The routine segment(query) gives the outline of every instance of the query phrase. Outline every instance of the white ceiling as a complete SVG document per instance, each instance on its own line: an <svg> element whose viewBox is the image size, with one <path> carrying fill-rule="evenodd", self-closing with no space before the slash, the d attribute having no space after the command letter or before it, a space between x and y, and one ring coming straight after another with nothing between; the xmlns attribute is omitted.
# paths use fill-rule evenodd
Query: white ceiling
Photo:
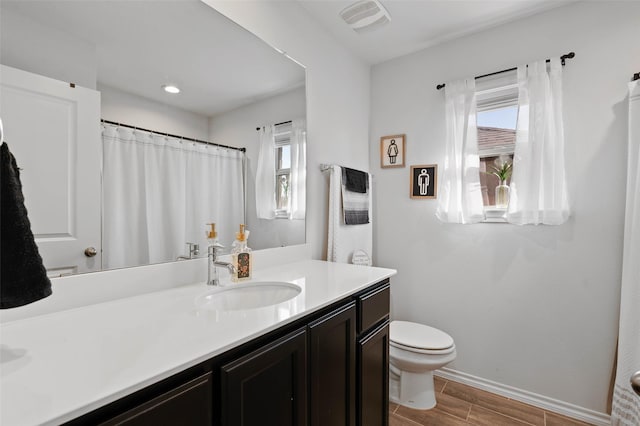
<svg viewBox="0 0 640 426"><path fill-rule="evenodd" d="M408 54L459 37L486 29L500 24L567 4L576 0L393 0L380 0L391 16L391 22L370 32L358 34L349 27L339 16L340 11L357 0L298 0L305 10L342 44L367 63L375 64Z"/></svg>
<svg viewBox="0 0 640 426"><path fill-rule="evenodd" d="M0 7L25 16L45 26L50 26L95 46L98 83L207 116L212 116L303 85L305 78L304 69L199 0L127 1L97 0L1 0ZM381 0L391 15L391 23L372 32L357 34L339 18L339 12L354 1L332 0L295 0L342 44L367 63L375 64L407 54L441 42L574 1L568 0ZM176 96L170 96L160 90L160 86L169 83L179 84L183 92Z"/></svg>
<svg viewBox="0 0 640 426"><path fill-rule="evenodd" d="M94 0L90 1L65 0L1 0L0 6L33 20L44 26L48 26L95 46L98 83L207 116L212 116L303 85L305 81L305 70L250 33L198 0L126 1ZM177 84L183 91L177 95L169 95L161 90L161 86L168 83Z"/></svg>

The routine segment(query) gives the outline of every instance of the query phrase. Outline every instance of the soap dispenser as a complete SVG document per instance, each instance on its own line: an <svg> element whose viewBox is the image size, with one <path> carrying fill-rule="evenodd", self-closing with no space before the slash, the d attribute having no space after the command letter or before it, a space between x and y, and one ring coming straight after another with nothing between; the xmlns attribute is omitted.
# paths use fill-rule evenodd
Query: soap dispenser
<svg viewBox="0 0 640 426"><path fill-rule="evenodd" d="M231 252L232 258L232 263L236 270L236 271L231 277L232 281L237 282L247 280L251 278L252 270L252 261L251 248L248 247L247 240L250 232L246 229L244 224L240 224L240 231L236 235L236 239L233 243Z"/></svg>

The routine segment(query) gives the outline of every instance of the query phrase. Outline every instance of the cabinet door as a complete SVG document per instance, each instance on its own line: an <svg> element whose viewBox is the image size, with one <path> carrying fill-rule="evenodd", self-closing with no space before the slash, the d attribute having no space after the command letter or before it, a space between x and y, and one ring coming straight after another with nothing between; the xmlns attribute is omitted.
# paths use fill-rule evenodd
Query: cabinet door
<svg viewBox="0 0 640 426"><path fill-rule="evenodd" d="M358 341L358 363L359 367L358 376L358 424L364 426L388 425L389 411L389 405L388 401L389 395L389 323L387 321Z"/></svg>
<svg viewBox="0 0 640 426"><path fill-rule="evenodd" d="M310 425L315 426L326 426L355 425L355 370L356 314L355 301L315 321L309 325L310 341Z"/></svg>
<svg viewBox="0 0 640 426"><path fill-rule="evenodd" d="M212 419L212 383L211 372L204 375L161 395L102 424L102 426L123 425L130 426L163 425L181 425L200 426L211 425Z"/></svg>
<svg viewBox="0 0 640 426"><path fill-rule="evenodd" d="M221 407L222 425L229 426L294 426L306 424L306 406L307 390L306 367L306 329L301 329L222 367L221 371L222 393L222 403Z"/></svg>

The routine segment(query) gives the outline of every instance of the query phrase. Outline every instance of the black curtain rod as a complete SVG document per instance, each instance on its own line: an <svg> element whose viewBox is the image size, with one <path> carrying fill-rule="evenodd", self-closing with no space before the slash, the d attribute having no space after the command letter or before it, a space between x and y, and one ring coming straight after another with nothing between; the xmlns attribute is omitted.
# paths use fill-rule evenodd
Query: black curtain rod
<svg viewBox="0 0 640 426"><path fill-rule="evenodd" d="M512 68L506 69L474 77L476 78L474 79L479 79L499 74L503 73L517 70L517 66ZM565 63L566 58L567 59L571 59L575 57L575 53L574 52L570 52L570 53L563 55L560 57L561 61L561 63L564 67ZM436 87L437 90L439 90L445 87L445 86L444 82L443 84L438 84ZM546 62L549 63L551 59L546 59Z"/></svg>
<svg viewBox="0 0 640 426"><path fill-rule="evenodd" d="M276 123L274 126L284 125L285 124L291 124L292 122L292 120L288 120L290 121L285 121L280 123ZM256 131L258 131L263 127L256 127Z"/></svg>
<svg viewBox="0 0 640 426"><path fill-rule="evenodd" d="M242 152L246 152L246 148L242 147L242 148L225 145L197 139L175 135L164 132L160 132L139 127L111 121L103 119L101 119L101 122L114 125L133 129L147 132L155 134L162 135L169 137L177 138L182 140L195 142L230 149L237 150Z"/></svg>
<svg viewBox="0 0 640 426"><path fill-rule="evenodd" d="M633 81L640 80L640 72L633 74L632 82Z"/></svg>

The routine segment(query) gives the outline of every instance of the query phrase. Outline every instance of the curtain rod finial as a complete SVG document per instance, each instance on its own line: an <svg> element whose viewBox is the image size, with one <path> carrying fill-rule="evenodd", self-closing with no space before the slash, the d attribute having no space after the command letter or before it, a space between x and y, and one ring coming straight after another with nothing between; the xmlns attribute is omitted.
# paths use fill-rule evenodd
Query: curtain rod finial
<svg viewBox="0 0 640 426"><path fill-rule="evenodd" d="M567 54L563 55L560 57L561 61L561 63L564 67L566 59L571 59L575 57L575 52L570 52Z"/></svg>

